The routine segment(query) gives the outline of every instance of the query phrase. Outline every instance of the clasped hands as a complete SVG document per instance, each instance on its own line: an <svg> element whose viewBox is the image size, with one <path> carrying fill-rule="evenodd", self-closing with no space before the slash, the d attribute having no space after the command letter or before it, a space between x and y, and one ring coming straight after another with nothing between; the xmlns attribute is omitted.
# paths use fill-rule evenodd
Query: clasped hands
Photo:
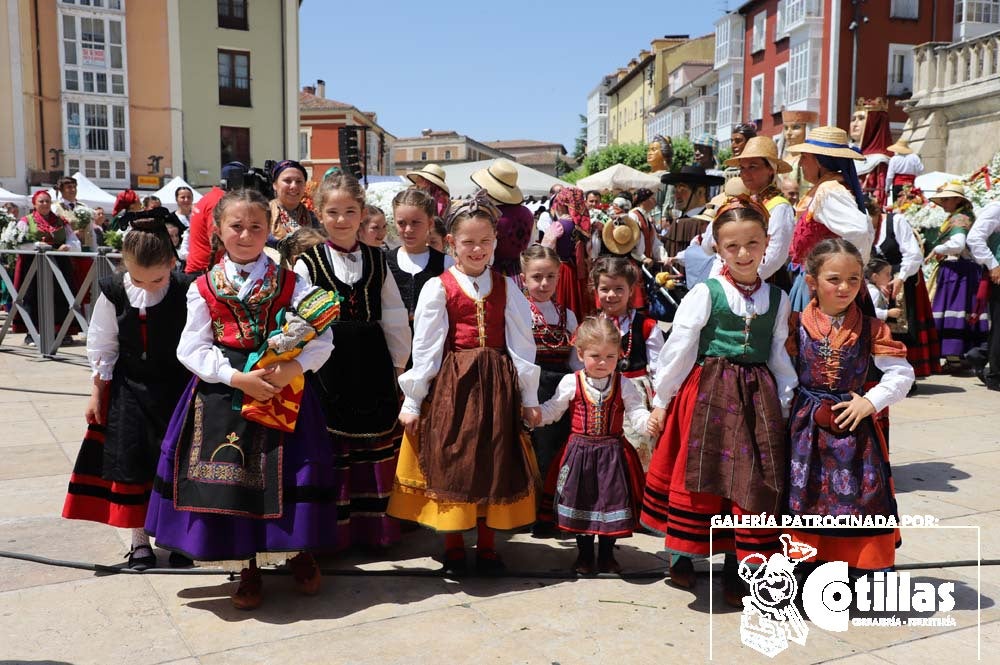
<svg viewBox="0 0 1000 665"><path fill-rule="evenodd" d="M232 386L248 395L255 400L265 402L271 399L295 378L303 373L302 368L297 360L288 360L273 364L267 367L246 372L238 372L233 375L231 382Z"/></svg>

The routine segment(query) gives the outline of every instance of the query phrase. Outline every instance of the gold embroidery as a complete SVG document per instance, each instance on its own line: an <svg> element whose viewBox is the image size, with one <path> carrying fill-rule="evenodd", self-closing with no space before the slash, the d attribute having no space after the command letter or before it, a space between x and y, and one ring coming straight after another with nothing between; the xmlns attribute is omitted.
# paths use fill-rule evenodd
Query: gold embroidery
<svg viewBox="0 0 1000 665"><path fill-rule="evenodd" d="M245 456L242 450L236 443L239 439L239 437L235 432L231 432L226 438L226 441L215 448L210 456L210 460L214 462L216 454L223 448L233 448L240 454L241 462L245 466Z"/></svg>
<svg viewBox="0 0 1000 665"><path fill-rule="evenodd" d="M204 425L205 410L203 397L196 394L195 398L191 447L189 457L188 478L193 481L212 482L237 485L257 490L263 490L265 485L264 452L266 433L265 428L258 426L249 426L253 436L249 443L249 449L245 452L240 449L244 464L228 462L202 461L201 454L204 443ZM235 443L238 439L233 432L227 438L227 442L213 450L213 456L220 448L232 446L238 448Z"/></svg>

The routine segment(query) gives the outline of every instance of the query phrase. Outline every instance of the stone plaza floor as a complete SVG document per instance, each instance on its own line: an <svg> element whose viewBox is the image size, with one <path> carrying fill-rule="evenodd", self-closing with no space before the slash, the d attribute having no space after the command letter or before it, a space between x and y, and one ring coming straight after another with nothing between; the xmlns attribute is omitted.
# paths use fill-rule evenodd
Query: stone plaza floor
<svg viewBox="0 0 1000 665"><path fill-rule="evenodd" d="M909 571L913 582L954 583L955 609L933 616L954 619L955 626L849 627L846 632L829 632L810 622L805 645L793 643L773 660L741 644L740 613L724 606L718 578L713 589L702 575L694 592L674 588L660 576L666 565L660 539L642 534L619 542L618 557L628 573L646 573L633 579L570 579L563 577L576 555L572 539L533 539L527 532L500 539L499 548L511 570L532 574L492 579L388 575L388 571L435 571L439 540L424 530L405 534L403 542L377 557L354 553L320 561L330 572L318 597L298 597L288 576L265 576L264 606L252 613L233 610L228 597L233 585L224 575L112 575L0 557L0 663L190 664L269 663L449 663L702 663L841 663L848 665L951 663L1000 662L1000 566L942 567L943 562L978 560L1000 560L1000 393L987 391L975 378L945 376L919 382L919 393L891 410L892 459L900 513L937 517L938 528L903 529L897 564L923 566ZM11 334L0 348L0 550L58 559L121 565L128 548L128 533L97 524L60 518L67 480L85 429L83 415L90 384L83 346L65 348L56 360L41 360Z"/></svg>

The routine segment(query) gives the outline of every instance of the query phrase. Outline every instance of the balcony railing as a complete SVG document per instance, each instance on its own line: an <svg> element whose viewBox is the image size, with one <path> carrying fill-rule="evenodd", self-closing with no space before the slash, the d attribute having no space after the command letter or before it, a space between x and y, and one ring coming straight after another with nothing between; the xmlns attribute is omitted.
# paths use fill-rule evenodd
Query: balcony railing
<svg viewBox="0 0 1000 665"><path fill-rule="evenodd" d="M914 91L912 103L918 103L946 93L951 97L956 93L967 91L978 97L977 91L994 94L1000 87L1000 30L971 40L954 43L933 42L914 47L914 66L913 81Z"/></svg>

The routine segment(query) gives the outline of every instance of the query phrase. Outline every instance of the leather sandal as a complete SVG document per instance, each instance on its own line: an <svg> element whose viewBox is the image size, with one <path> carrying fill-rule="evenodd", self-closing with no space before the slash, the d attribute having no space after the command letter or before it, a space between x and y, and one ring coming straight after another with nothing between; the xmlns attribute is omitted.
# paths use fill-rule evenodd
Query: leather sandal
<svg viewBox="0 0 1000 665"><path fill-rule="evenodd" d="M289 565L292 571L295 583L296 590L301 594L310 596L315 595L319 592L321 586L322 576L318 565L312 554L307 552L301 552L289 561Z"/></svg>
<svg viewBox="0 0 1000 665"><path fill-rule="evenodd" d="M692 560L688 557L679 557L676 563L671 564L669 567L670 580L672 584L681 588L692 590L695 586L696 577L694 572Z"/></svg>
<svg viewBox="0 0 1000 665"><path fill-rule="evenodd" d="M260 570L255 566L243 569L240 573L240 581L236 590L231 596L231 602L236 609L243 610L251 610L256 609L262 604L262 578Z"/></svg>

